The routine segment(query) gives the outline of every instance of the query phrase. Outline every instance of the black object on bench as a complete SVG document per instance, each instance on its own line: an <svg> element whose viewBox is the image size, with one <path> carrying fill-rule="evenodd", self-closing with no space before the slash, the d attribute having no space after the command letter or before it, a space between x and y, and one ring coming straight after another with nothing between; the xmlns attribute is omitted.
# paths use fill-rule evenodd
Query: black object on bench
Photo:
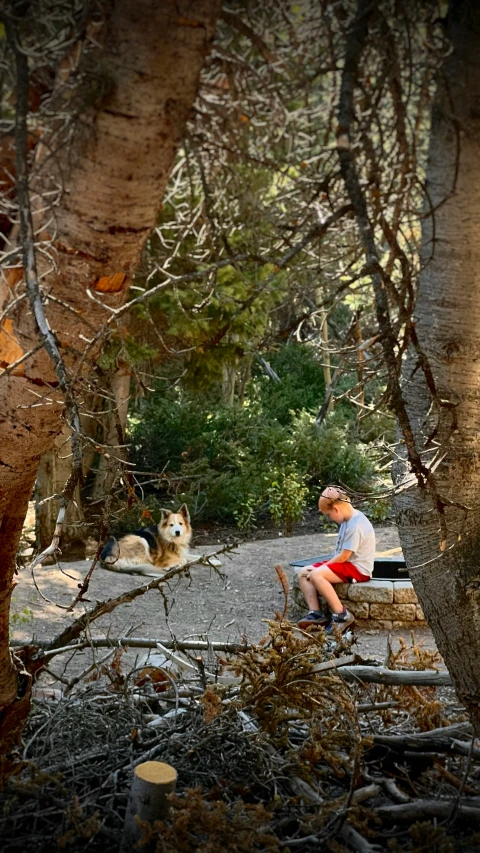
<svg viewBox="0 0 480 853"><path fill-rule="evenodd" d="M372 578L376 580L407 580L409 577L404 557L399 555L379 557L374 560L374 569ZM330 559L335 555L329 554L317 556L306 560L293 561L288 564L293 567L302 567Z"/></svg>

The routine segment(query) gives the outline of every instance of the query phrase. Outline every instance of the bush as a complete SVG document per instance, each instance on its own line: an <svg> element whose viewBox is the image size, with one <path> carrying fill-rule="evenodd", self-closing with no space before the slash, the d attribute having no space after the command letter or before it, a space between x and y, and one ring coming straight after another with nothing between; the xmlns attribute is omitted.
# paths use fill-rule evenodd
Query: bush
<svg viewBox="0 0 480 853"><path fill-rule="evenodd" d="M275 478L266 489L269 500L269 511L275 523L282 526L286 536L291 536L293 529L293 522L301 520L308 492L305 482L305 478L292 468L288 470L283 470L273 474Z"/></svg>
<svg viewBox="0 0 480 853"><path fill-rule="evenodd" d="M268 412L269 419L275 419L283 425L290 423L294 414L304 410L314 413L318 411L323 400L325 387L323 366L317 352L310 345L290 343L285 346L266 354L265 358L280 378L280 382L274 382L267 376L258 362L255 366L252 393L255 397L261 399L263 411Z"/></svg>
<svg viewBox="0 0 480 853"><path fill-rule="evenodd" d="M334 413L318 428L315 423L315 413L319 403L318 378L319 367L309 347L303 347L304 364L301 360L302 348L299 344L276 355L275 370L282 364L286 381L279 384L256 377L253 382L254 400L250 397L243 407L225 405L205 395L201 397L181 388L156 393L144 403L142 413L130 419L129 434L132 450L131 457L139 469L163 473L156 486L147 490L147 504L154 517L160 505L175 507L184 500L195 519L234 522L242 529L254 527L259 517L268 514L289 533L294 522L300 519L305 506L316 504L321 487L330 482L338 482L352 489L371 490L375 469L368 446L355 436L355 421L347 419L341 410ZM302 403L306 400L312 405L309 412ZM296 387L299 377L303 377L303 384Z"/></svg>

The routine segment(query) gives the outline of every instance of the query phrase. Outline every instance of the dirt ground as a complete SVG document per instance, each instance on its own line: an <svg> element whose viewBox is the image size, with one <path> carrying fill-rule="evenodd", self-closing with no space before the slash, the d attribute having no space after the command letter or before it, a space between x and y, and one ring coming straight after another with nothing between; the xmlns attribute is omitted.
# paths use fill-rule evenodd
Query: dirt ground
<svg viewBox="0 0 480 853"><path fill-rule="evenodd" d="M169 606L167 617L162 594L154 591L118 608L92 625L92 636L124 636L129 632L132 636L165 639L208 638L212 641L238 641L245 638L256 643L266 632L266 620L273 618L276 610L283 610L284 597L274 569L275 564L283 565L291 579L294 571L287 566L289 562L332 552L337 533L312 534L246 542L230 554L222 555L221 575L201 565L191 568L191 578L183 577L172 581L166 590ZM97 567L93 575L87 595L89 603L76 606L74 613L66 612L91 561L61 563L36 569L35 577L40 593L36 590L30 571L21 568L13 598L12 640L52 639L76 617L99 601L111 598L149 581L138 576L116 573ZM381 658L386 654L388 633L383 631L364 630L357 632L357 652L363 656ZM382 551L399 546L398 534L394 526L376 528L377 550ZM415 638L429 648L436 648L429 629L416 629ZM196 553L215 553L215 546L197 545L193 542ZM396 628L392 637L402 636L410 640L410 630Z"/></svg>

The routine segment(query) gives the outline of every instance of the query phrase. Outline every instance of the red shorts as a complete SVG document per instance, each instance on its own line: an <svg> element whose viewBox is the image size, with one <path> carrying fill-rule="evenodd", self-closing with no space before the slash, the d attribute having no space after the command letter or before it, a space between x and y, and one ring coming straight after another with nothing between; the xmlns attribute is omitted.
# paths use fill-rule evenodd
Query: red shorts
<svg viewBox="0 0 480 853"><path fill-rule="evenodd" d="M347 583L354 581L359 582L365 582L371 580L370 576L360 572L356 566L349 562L335 563L328 560L317 563L311 565L315 568L320 567L328 563L328 567L340 578L342 582Z"/></svg>

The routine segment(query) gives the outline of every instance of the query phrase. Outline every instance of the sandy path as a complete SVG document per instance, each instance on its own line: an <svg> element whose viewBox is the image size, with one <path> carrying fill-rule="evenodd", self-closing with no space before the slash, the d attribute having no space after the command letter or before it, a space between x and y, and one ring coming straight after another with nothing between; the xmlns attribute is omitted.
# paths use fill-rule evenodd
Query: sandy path
<svg viewBox="0 0 480 853"><path fill-rule="evenodd" d="M332 552L336 533L326 533L245 543L229 555L223 557L222 571L226 576L225 581L208 568L199 565L192 568L190 577L172 581L168 590L169 614L166 618L162 596L155 591L139 598L97 621L92 629L93 636L121 636L132 630L135 636L169 638L171 631L179 640L194 636L219 641L237 641L245 635L249 641L258 641L265 633L265 620L273 617L276 610L283 610L283 594L274 569L274 564L281 563L290 575L289 561ZM68 625L73 616L56 605L68 606L76 593L78 584L88 569L90 561L61 563L63 573L58 566L47 566L36 571L38 587L51 603L44 601L36 590L28 570L22 568L14 595L13 612L19 614L13 623L12 638L16 640L50 639ZM99 567L94 573L88 593L89 608L99 601L114 597L146 582L143 578L106 571ZM381 656L385 654L387 633L378 631L358 631L358 651L367 656ZM397 528L385 527L376 529L378 552L399 546ZM430 630L416 630L416 637L433 649L434 645ZM34 612L27 622L20 621L25 607ZM86 605L77 605L74 616L80 616ZM393 634L409 637L409 631L397 629ZM194 549L203 553L212 553L214 547Z"/></svg>

